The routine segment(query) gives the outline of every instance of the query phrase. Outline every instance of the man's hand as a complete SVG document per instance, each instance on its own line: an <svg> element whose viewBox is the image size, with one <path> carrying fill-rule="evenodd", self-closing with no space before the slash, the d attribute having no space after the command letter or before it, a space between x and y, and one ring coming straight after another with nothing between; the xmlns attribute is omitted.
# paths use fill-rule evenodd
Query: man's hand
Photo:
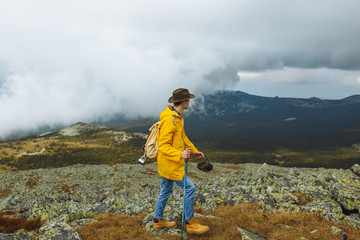
<svg viewBox="0 0 360 240"><path fill-rule="evenodd" d="M203 153L198 151L195 155L200 159L204 158L205 156Z"/></svg>
<svg viewBox="0 0 360 240"><path fill-rule="evenodd" d="M181 156L182 158L187 159L190 157L190 150L184 150Z"/></svg>

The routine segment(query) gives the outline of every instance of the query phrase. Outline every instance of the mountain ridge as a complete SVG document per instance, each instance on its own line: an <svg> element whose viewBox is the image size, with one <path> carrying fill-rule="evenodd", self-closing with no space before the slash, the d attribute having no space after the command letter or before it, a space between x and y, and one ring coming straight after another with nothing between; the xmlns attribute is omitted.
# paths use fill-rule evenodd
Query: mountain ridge
<svg viewBox="0 0 360 240"><path fill-rule="evenodd" d="M339 100L324 100L314 97L306 99L302 98L294 98L266 97L253 95L239 91L221 91L210 95L201 95L194 99L188 111L184 112L185 122L185 128L188 135L196 139L203 139L210 138L222 140L245 141L249 139L272 141L272 138L278 138L280 142L303 141L319 141L331 143L333 140L337 144L341 143L347 146L356 143L360 137L358 132L360 131L360 103L357 101L360 95L355 95ZM133 131L147 132L149 125L133 126L127 129Z"/></svg>
<svg viewBox="0 0 360 240"><path fill-rule="evenodd" d="M201 114L208 116L219 116L224 115L226 111L230 112L234 110L237 112L250 112L253 110L264 109L267 105L267 108L274 107L274 103L281 103L285 107L293 106L298 107L320 108L327 107L344 106L344 107L356 104L360 104L360 95L353 95L340 99L336 99L324 100L316 97L306 98L278 97L279 96L270 97L254 95L240 91L223 90L210 94L199 95L193 100L195 104L191 104L189 111L184 116L196 115L201 118ZM37 135L47 131L52 131L67 127L63 124L57 124L55 128L47 125L40 126L38 130L18 131L5 139L0 139L1 142L20 139L32 135ZM90 121L89 123L101 125L111 126L115 128L121 123L123 124L131 122L135 122L153 121L153 118L144 118L140 119L130 118L125 118L123 114L118 114L118 116L105 121ZM211 101L212 108L208 109L207 104ZM217 104L220 106L215 106L214 101L225 104ZM140 131L146 132L147 125ZM227 107L224 105L229 102L232 103ZM132 126L128 126L127 129L131 129ZM283 118L290 118L292 116Z"/></svg>

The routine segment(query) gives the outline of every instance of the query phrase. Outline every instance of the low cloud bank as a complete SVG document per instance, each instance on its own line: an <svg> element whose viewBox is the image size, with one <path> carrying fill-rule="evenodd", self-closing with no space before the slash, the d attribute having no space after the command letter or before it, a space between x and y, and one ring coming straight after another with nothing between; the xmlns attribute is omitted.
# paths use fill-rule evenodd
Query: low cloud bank
<svg viewBox="0 0 360 240"><path fill-rule="evenodd" d="M333 85L328 90L328 96L334 96L333 91L348 93L351 86L353 92L360 92L360 16L357 11L360 7L360 1L339 2L335 1L300 2L296 3L283 0L271 1L237 1L233 0L217 1L182 1L177 3L160 0L150 1L136 0L125 4L118 1L74 1L49 2L38 0L27 2L15 0L4 4L0 10L0 30L2 34L0 41L0 139L16 131L22 131L83 121L94 121L120 114L130 118L157 116L167 103L168 98L173 90L179 87L186 87L196 94L210 93L216 90L230 89L246 91L253 94L276 95L286 92L291 93L296 86L303 85L297 93L306 95L311 87ZM265 71L274 73L250 81L239 73L254 73L263 76ZM340 77L330 77L334 70L343 72ZM321 74L314 73L306 75L309 69L320 69Z"/></svg>

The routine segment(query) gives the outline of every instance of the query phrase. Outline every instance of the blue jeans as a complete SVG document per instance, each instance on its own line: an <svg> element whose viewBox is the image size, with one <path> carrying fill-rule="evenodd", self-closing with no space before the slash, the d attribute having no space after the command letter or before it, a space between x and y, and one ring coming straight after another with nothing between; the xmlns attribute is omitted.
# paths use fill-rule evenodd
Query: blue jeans
<svg viewBox="0 0 360 240"><path fill-rule="evenodd" d="M184 185L184 181L180 181L165 179L167 178L162 177L161 191L160 192L156 205L155 210L154 217L158 219L163 219L163 214L168 198L172 195L174 182L182 189L183 189ZM193 183L187 177L186 183L185 204L185 218L187 221L193 218L194 216L194 203L195 187Z"/></svg>

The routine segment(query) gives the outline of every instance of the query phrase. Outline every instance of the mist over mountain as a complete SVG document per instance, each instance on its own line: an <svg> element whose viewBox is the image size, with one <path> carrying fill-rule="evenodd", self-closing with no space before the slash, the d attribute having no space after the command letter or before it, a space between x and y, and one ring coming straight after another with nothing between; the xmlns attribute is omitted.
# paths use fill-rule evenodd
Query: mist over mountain
<svg viewBox="0 0 360 240"><path fill-rule="evenodd" d="M324 100L314 97L307 99L257 96L238 91L221 91L214 94L206 95L197 95L191 102L189 110L185 111L185 130L187 135L200 151L205 152L207 161L238 164L243 163L263 163L288 167L307 167L348 168L359 162L360 152L360 110L359 95L354 95L338 100ZM145 143L144 137L149 131L150 126L159 119L155 117L130 120L120 115L105 122L79 122L70 126L61 127L23 138L22 141L15 141L2 143L3 157L2 162L7 168L16 169L30 169L34 167L65 166L76 163L93 164L119 162L135 163L143 153L142 147Z"/></svg>
<svg viewBox="0 0 360 240"><path fill-rule="evenodd" d="M306 99L300 98L266 97L254 95L239 91L219 91L213 94L205 95L198 95L192 101L189 109L185 113L185 127L188 136L197 141L218 141L225 145L229 143L243 145L246 141L246 145L253 145L256 149L260 143L265 147L274 145L311 147L314 143L324 146L341 145L348 146L360 141L360 95L354 95L338 100L325 100L314 97ZM119 127L126 130L147 133L149 126L158 119L156 118L127 119L121 114L106 121L90 122L97 124L105 124L115 129ZM13 135L12 139L31 134L35 134L55 129L45 126L38 131L28 132L19 132ZM65 127L60 125L56 128Z"/></svg>
<svg viewBox="0 0 360 240"><path fill-rule="evenodd" d="M230 142L231 144L238 143L240 148L242 144L254 143L254 148L261 148L274 145L311 147L315 144L324 146L341 145L348 146L360 141L360 95L355 95L339 100L324 100L314 97L308 99L296 98L268 97L257 96L238 91L220 91L214 94L199 96L193 100L189 110L185 115L185 126L188 136L193 139L205 141L209 140L218 141L225 145ZM136 131L147 132L147 126L130 128Z"/></svg>
<svg viewBox="0 0 360 240"><path fill-rule="evenodd" d="M360 106L359 101L360 95L350 97L340 100L322 100L317 98L303 99L294 98L266 97L255 96L241 92L219 92L218 94L205 96L201 99L201 104L195 105L186 121L186 125L192 134L197 137L206 136L217 137L221 139L227 139L231 138L238 139L262 139L272 141L322 141L339 137L342 139L335 139L351 143L358 139L360 127Z"/></svg>

